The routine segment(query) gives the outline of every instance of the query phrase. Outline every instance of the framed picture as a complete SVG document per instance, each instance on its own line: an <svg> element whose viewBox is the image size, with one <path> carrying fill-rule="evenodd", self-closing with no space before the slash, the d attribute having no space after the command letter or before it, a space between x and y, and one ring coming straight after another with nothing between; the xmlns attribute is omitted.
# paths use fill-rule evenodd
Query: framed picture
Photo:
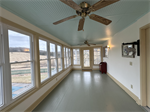
<svg viewBox="0 0 150 112"><path fill-rule="evenodd" d="M130 45L122 45L122 57L135 58L135 49L133 44L128 44Z"/></svg>
<svg viewBox="0 0 150 112"><path fill-rule="evenodd" d="M109 47L108 49L106 45L103 49L104 53L104 56L102 56L108 58Z"/></svg>

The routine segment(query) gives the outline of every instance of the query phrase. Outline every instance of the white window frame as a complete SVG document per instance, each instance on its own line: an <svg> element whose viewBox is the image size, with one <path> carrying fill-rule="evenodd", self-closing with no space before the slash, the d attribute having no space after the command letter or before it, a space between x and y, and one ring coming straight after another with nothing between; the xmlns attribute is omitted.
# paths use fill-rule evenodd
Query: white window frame
<svg viewBox="0 0 150 112"><path fill-rule="evenodd" d="M70 67L69 66L69 48L66 48L66 68Z"/></svg>
<svg viewBox="0 0 150 112"><path fill-rule="evenodd" d="M80 61L79 64L74 64L74 53L73 50L75 49L72 50L73 54L73 65L78 65L76 66L81 65L80 53L80 49L78 48L75 48L76 51L78 49L79 51L79 57ZM76 55L76 57L77 57L77 56Z"/></svg>
<svg viewBox="0 0 150 112"><path fill-rule="evenodd" d="M99 54L100 58L100 62L99 63L101 62L101 47L96 47L94 48L93 49L93 61L94 59L93 63L94 65L98 65L100 64L95 64L94 61L95 63L94 56L95 56L94 53L94 49L98 49L99 48L100 50L100 56Z"/></svg>
<svg viewBox="0 0 150 112"><path fill-rule="evenodd" d="M30 60L29 61L27 60L28 61L14 62L9 62L10 70L10 74L11 72L11 64L17 64L26 63L30 62L31 64L31 79L32 83L31 83L33 86L25 91L24 93L20 94L19 96L23 94L27 92L26 91L28 91L35 87L35 80L34 76L35 78L34 74L35 76L34 71L34 52L33 45L34 47L33 35L31 34L16 28L9 26L8 27L7 31L10 30L14 31L18 33L20 33L26 35L30 37ZM9 36L8 38L8 48L9 46ZM16 99L18 96L13 98L11 99Z"/></svg>
<svg viewBox="0 0 150 112"><path fill-rule="evenodd" d="M58 62L58 59L61 59L61 70L59 71L58 63L57 63L57 68L58 68L58 70L56 71L61 72L63 70L63 66L62 66L62 58L63 56L62 56L62 46L58 44L56 45L56 47L60 46L61 49L61 57L58 57L58 51L57 51L57 62ZM58 49L57 50L58 50Z"/></svg>
<svg viewBox="0 0 150 112"><path fill-rule="evenodd" d="M33 40L33 36L32 34L19 29L11 26L4 23L2 23L2 31L3 47L3 55L5 56L3 60L3 74L9 74L7 75L3 75L3 88L5 88L4 91L4 104L1 108L0 106L0 110L4 108L10 104L21 98L23 96L28 93L34 89L35 89L35 77L34 70L35 72L34 65L34 56L33 51L34 51L33 47L34 45ZM12 86L11 75L11 71L9 59L9 44L8 40L9 40L8 34L8 30L10 30L23 34L30 36L31 41L30 42L30 50L31 48L30 55L31 55L30 58L31 58L30 61L26 61L20 62L17 63L21 63L30 62L31 64L31 70L32 68L31 72L32 84L33 86L30 88L29 88L25 91L13 99L12 96Z"/></svg>
<svg viewBox="0 0 150 112"><path fill-rule="evenodd" d="M55 46L55 58L51 58L49 54L50 60L50 66L51 64L51 60L55 59L56 61L56 72L57 73L53 74L53 76L57 74L58 72L58 68L57 55L57 44L53 42L50 41L49 44L49 53L51 53L50 48L51 50L50 45L50 44L54 44ZM51 78L52 76L52 69L51 71ZM51 70L51 65L50 68Z"/></svg>
<svg viewBox="0 0 150 112"><path fill-rule="evenodd" d="M67 64L66 51L66 47L63 48L64 56L64 68L66 69L67 68Z"/></svg>
<svg viewBox="0 0 150 112"><path fill-rule="evenodd" d="M69 52L69 66L71 65L71 49L69 48L68 52ZM70 52L69 51L70 51Z"/></svg>
<svg viewBox="0 0 150 112"><path fill-rule="evenodd" d="M4 90L3 77L3 64L4 64L3 60L4 62L3 57L4 59L3 52L3 44L2 31L2 25L0 22L0 84L1 82L0 86L1 85L0 89L1 93L2 97L1 95L2 99L0 99L2 101L2 105L1 103L0 106L1 108L4 104L5 103L4 98Z"/></svg>
<svg viewBox="0 0 150 112"><path fill-rule="evenodd" d="M49 50L50 52L49 42L41 37L39 37L38 41L41 40L46 42L47 50L47 59L40 59L40 51L39 54L39 60L40 62L43 61L47 60L47 66L48 74L48 78L47 78L43 80L41 80L41 83L43 83L51 77L51 73L50 64L50 54ZM39 52L40 50L40 43L39 45ZM41 76L41 73L40 74Z"/></svg>

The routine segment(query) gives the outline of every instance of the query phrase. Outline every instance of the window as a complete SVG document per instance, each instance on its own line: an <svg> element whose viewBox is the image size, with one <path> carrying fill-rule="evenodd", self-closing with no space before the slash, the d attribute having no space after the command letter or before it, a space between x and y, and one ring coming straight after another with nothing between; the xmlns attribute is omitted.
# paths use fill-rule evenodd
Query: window
<svg viewBox="0 0 150 112"><path fill-rule="evenodd" d="M62 53L61 46L57 45L57 52L58 64L58 71L61 71L62 69Z"/></svg>
<svg viewBox="0 0 150 112"><path fill-rule="evenodd" d="M64 68L68 67L65 65L67 65L66 54L66 48L64 46Z"/></svg>
<svg viewBox="0 0 150 112"><path fill-rule="evenodd" d="M74 65L80 65L80 50L78 49L73 49L73 61Z"/></svg>
<svg viewBox="0 0 150 112"><path fill-rule="evenodd" d="M66 48L66 62L67 68L69 65L69 59L68 52L68 48Z"/></svg>
<svg viewBox="0 0 150 112"><path fill-rule="evenodd" d="M57 62L56 57L56 48L55 44L50 43L50 51L51 65L51 76L55 75L57 72L57 63L56 60Z"/></svg>
<svg viewBox="0 0 150 112"><path fill-rule="evenodd" d="M2 65L0 65L0 108L3 104L3 87L1 86L3 86L2 73Z"/></svg>
<svg viewBox="0 0 150 112"><path fill-rule="evenodd" d="M101 61L101 48L94 48L94 64L99 64Z"/></svg>
<svg viewBox="0 0 150 112"><path fill-rule="evenodd" d="M3 56L3 51L2 46L3 48L2 44L3 46L2 39L1 35L0 36L0 108L3 104L3 97L4 99L3 92L3 82L2 77L3 79L3 73L2 75L3 71L2 73L3 69L2 71L3 65L2 67L3 60L2 62L3 58L2 60ZM1 31L1 28L0 30ZM0 33L1 34L1 32Z"/></svg>
<svg viewBox="0 0 150 112"><path fill-rule="evenodd" d="M69 48L69 65L71 65L71 50Z"/></svg>
<svg viewBox="0 0 150 112"><path fill-rule="evenodd" d="M47 49L47 42L39 39L39 47L40 61L40 70L41 82L42 82L47 79L48 79L50 75L49 76L48 67L49 69L48 64L49 60L48 62L48 58L47 54L48 56Z"/></svg>
<svg viewBox="0 0 150 112"><path fill-rule="evenodd" d="M32 37L27 35L16 32L17 31L8 30L9 48L9 53L11 73L12 94L12 98L15 98L21 94L28 90L32 87L34 86L33 75L33 60L32 51L33 53L32 44Z"/></svg>

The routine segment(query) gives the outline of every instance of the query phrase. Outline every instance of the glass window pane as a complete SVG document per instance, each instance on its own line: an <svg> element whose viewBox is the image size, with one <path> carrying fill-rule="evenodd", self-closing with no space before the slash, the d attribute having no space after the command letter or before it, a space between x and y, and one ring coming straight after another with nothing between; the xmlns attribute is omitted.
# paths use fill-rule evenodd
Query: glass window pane
<svg viewBox="0 0 150 112"><path fill-rule="evenodd" d="M99 48L94 48L94 64L99 64L101 61L101 49Z"/></svg>
<svg viewBox="0 0 150 112"><path fill-rule="evenodd" d="M0 108L3 104L3 91L2 86L3 86L2 73L2 66L0 66Z"/></svg>
<svg viewBox="0 0 150 112"><path fill-rule="evenodd" d="M12 62L14 62L18 61L19 62L24 61L31 60L30 57L30 37L26 35L10 30L8 30L9 42L9 51L10 59L10 63Z"/></svg>
<svg viewBox="0 0 150 112"><path fill-rule="evenodd" d="M39 40L39 49L40 59L47 59L47 42L42 40Z"/></svg>
<svg viewBox="0 0 150 112"><path fill-rule="evenodd" d="M90 65L90 54L89 50L84 50L84 67L89 67Z"/></svg>
<svg viewBox="0 0 150 112"><path fill-rule="evenodd" d="M80 50L78 49L73 49L73 59L74 65L79 65L80 63Z"/></svg>
<svg viewBox="0 0 150 112"><path fill-rule="evenodd" d="M11 64L11 72L12 88L12 98L14 98L23 93L32 87L33 87L33 84L31 72L31 63L29 62L25 63L15 64Z"/></svg>
<svg viewBox="0 0 150 112"><path fill-rule="evenodd" d="M66 68L66 58L64 58L64 68Z"/></svg>
<svg viewBox="0 0 150 112"><path fill-rule="evenodd" d="M50 43L50 58L56 58L56 53L55 44Z"/></svg>
<svg viewBox="0 0 150 112"><path fill-rule="evenodd" d="M64 57L66 57L66 51L65 50L66 48L64 46Z"/></svg>
<svg viewBox="0 0 150 112"><path fill-rule="evenodd" d="M44 60L40 61L40 72L41 78L41 82L48 78L49 78L48 71L48 63L47 65L48 61L47 60Z"/></svg>
<svg viewBox="0 0 150 112"><path fill-rule="evenodd" d="M58 71L61 71L62 69L62 59L60 58L58 58Z"/></svg>
<svg viewBox="0 0 150 112"><path fill-rule="evenodd" d="M57 46L57 54L58 58L61 58L62 53L61 50L61 46Z"/></svg>
<svg viewBox="0 0 150 112"><path fill-rule="evenodd" d="M68 48L66 48L66 57L68 57Z"/></svg>
<svg viewBox="0 0 150 112"><path fill-rule="evenodd" d="M57 73L57 68L56 59L51 59L51 76L52 76Z"/></svg>

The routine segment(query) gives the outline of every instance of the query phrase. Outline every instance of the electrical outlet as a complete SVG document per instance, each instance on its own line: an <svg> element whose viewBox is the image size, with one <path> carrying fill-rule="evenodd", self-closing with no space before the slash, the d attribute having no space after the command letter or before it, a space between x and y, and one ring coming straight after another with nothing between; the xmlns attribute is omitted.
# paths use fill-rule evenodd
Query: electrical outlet
<svg viewBox="0 0 150 112"><path fill-rule="evenodd" d="M133 89L133 85L131 85L132 90Z"/></svg>
<svg viewBox="0 0 150 112"><path fill-rule="evenodd" d="M130 62L131 67L132 66L132 62Z"/></svg>

